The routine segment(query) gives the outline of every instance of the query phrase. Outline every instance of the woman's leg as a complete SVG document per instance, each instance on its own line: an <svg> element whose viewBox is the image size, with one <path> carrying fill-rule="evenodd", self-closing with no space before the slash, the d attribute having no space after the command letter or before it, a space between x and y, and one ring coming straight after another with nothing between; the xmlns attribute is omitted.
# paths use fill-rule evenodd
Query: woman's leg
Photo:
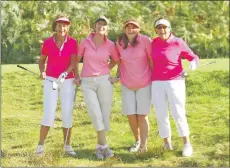
<svg viewBox="0 0 230 168"><path fill-rule="evenodd" d="M53 90L52 82L48 81L49 80L44 80L43 83L43 96L44 112L43 117L41 123L40 132L40 136L38 146L36 150L37 155L38 154L42 154L44 151L44 142L46 138L50 127L53 126L54 121L55 117L56 108L57 104L58 94L58 90ZM51 77L47 77L48 79L53 80Z"/></svg>
<svg viewBox="0 0 230 168"><path fill-rule="evenodd" d="M72 132L72 128L63 128L64 144L65 145L70 145L70 139Z"/></svg>
<svg viewBox="0 0 230 168"><path fill-rule="evenodd" d="M97 131L97 144L98 144L102 146L106 145L106 134L105 130L101 130L103 131Z"/></svg>
<svg viewBox="0 0 230 168"><path fill-rule="evenodd" d="M138 124L140 135L140 143L141 141L140 148L140 152L144 152L147 151L147 140L149 132L149 125L148 114L150 114L151 110L151 85L149 85L136 91L136 95L137 113Z"/></svg>
<svg viewBox="0 0 230 168"><path fill-rule="evenodd" d="M83 96L86 106L88 113L91 119L95 130L96 130L97 134L97 138L96 155L98 159L102 159L105 157L104 154L104 148L108 147L107 146L106 141L106 127L107 127L108 129L109 125L109 121L106 122L107 126L106 126L105 127L104 118L104 117L102 113L101 108L99 101L99 99L97 93L97 89L99 85L98 83L100 82L100 77L90 77L88 78L82 78L82 90ZM106 118L110 118L109 117L110 112L106 117Z"/></svg>
<svg viewBox="0 0 230 168"><path fill-rule="evenodd" d="M72 131L72 117L74 102L74 87L73 78L69 79L66 79L63 84L60 85L60 97L61 109L61 113L63 125L63 131L64 145L64 149L66 153L72 156L76 156L76 152L73 150L71 145L70 144L71 135Z"/></svg>
<svg viewBox="0 0 230 168"><path fill-rule="evenodd" d="M193 151L192 146L189 141L189 129L187 120L186 115L185 104L186 98L185 85L185 81L183 80L173 80L169 82L168 83L168 95L170 106L174 120L175 120L179 135L182 139L184 143L184 147L182 151L182 155L185 156L191 156Z"/></svg>
<svg viewBox="0 0 230 168"><path fill-rule="evenodd" d="M104 156L104 157L108 158L114 156L114 155L108 145L106 139L106 131L109 131L110 129L110 118L112 102L113 86L108 79L109 79L110 75L104 75L97 78L98 87L96 91L96 92L100 106L101 111L103 119L104 128L105 129L97 132L98 136L98 144L101 145L101 149L103 150Z"/></svg>
<svg viewBox="0 0 230 168"><path fill-rule="evenodd" d="M45 126L41 125L40 132L40 139L38 145L44 145L44 142L46 138L50 127L49 126Z"/></svg>
<svg viewBox="0 0 230 168"><path fill-rule="evenodd" d="M139 126L138 119L138 115L136 114L132 114L134 115L127 115L130 127L133 134L135 138L135 141L139 141L140 139Z"/></svg>
<svg viewBox="0 0 230 168"><path fill-rule="evenodd" d="M148 116L146 115L137 115L139 128L140 130L140 148L147 149L147 141L149 130L149 123Z"/></svg>
<svg viewBox="0 0 230 168"><path fill-rule="evenodd" d="M137 141L139 142L140 138L140 137L138 125L137 111L136 104L136 91L128 89L126 86L122 85L121 89L122 103L122 114L127 115L127 116L131 130L133 134L135 139L135 142L134 147ZM139 147L139 144L138 145Z"/></svg>
<svg viewBox="0 0 230 168"><path fill-rule="evenodd" d="M186 116L185 103L185 81L183 80L172 80L167 83L168 85L167 90L169 103L173 118L175 120L178 131L180 137L187 137L189 134L189 129Z"/></svg>
<svg viewBox="0 0 230 168"><path fill-rule="evenodd" d="M157 120L159 131L160 136L164 139L164 143L165 143L164 147L170 149L172 148L167 147L170 145L171 141L171 128L169 119L168 108L168 102L166 92L167 85L166 87L166 82L162 81L155 81L153 82L152 83L152 88L151 93L152 91L152 102Z"/></svg>

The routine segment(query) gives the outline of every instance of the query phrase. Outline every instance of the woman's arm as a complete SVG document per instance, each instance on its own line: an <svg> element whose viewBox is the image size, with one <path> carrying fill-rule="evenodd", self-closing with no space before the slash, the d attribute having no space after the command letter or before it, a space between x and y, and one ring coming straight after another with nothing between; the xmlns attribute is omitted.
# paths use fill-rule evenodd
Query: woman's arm
<svg viewBox="0 0 230 168"><path fill-rule="evenodd" d="M70 65L68 67L66 71L68 73L75 70L76 69L77 55L76 54L72 54L71 57Z"/></svg>
<svg viewBox="0 0 230 168"><path fill-rule="evenodd" d="M75 77L74 82L76 85L80 85L81 81L79 74L79 64L83 56L77 56L77 60L75 66L74 73Z"/></svg>
<svg viewBox="0 0 230 168"><path fill-rule="evenodd" d="M40 76L41 79L45 79L46 77L45 63L47 58L47 56L41 55L39 60L39 64Z"/></svg>

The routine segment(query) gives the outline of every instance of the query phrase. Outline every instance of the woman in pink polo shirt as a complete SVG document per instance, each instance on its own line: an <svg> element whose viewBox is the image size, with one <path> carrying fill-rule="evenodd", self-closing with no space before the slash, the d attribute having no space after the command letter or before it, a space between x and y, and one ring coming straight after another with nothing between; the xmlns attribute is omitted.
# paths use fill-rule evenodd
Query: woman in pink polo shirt
<svg viewBox="0 0 230 168"><path fill-rule="evenodd" d="M62 119L63 123L64 145L64 149L66 153L70 155L75 156L76 154L70 145L70 140L72 124L72 117L74 94L74 76L72 72L76 65L77 51L77 41L68 35L69 30L71 22L66 15L57 15L53 22L52 29L55 32L54 35L44 40L41 52L40 60L39 62L40 76L44 81L44 113L43 118L41 124L40 136L40 140L36 150L36 154L40 156L44 153L44 142L48 133L50 127L53 126L58 98L58 94L60 94L61 107ZM57 83L57 88L52 88L54 87L53 83ZM48 57L47 64L45 68L45 63Z"/></svg>
<svg viewBox="0 0 230 168"><path fill-rule="evenodd" d="M155 111L156 116L158 123L160 137L164 139L164 149L173 150L171 139L171 130L168 111L168 101L174 119L176 123L179 135L183 138L184 146L182 152L182 156L191 156L193 151L192 146L189 141L189 129L186 117L185 104L185 80L182 73L183 72L182 63L182 56L190 62L190 69L195 70L198 63L199 57L192 52L192 51L182 39L174 36L171 32L171 26L169 21L163 18L160 18L155 21L155 31L158 37L154 38L152 42L152 57L154 65L152 75L152 101Z"/></svg>
<svg viewBox="0 0 230 168"><path fill-rule="evenodd" d="M149 130L149 126L148 115L150 113L151 99L151 70L152 66L151 49L151 41L149 37L144 35L140 34L140 27L137 21L133 20L129 20L124 23L124 32L118 39L116 45L120 55L121 59L117 74L120 78L122 95L122 114L127 115L130 126L133 134L135 138L135 142L131 148L130 147L130 152L147 152L147 139Z"/></svg>
<svg viewBox="0 0 230 168"><path fill-rule="evenodd" d="M81 74L81 81L83 97L85 102L88 113L92 121L94 128L97 133L96 158L101 159L112 157L114 155L112 151L109 147L106 140L106 131L110 130L110 115L112 100L112 91L113 87L109 80L110 76L110 71L115 65L115 61L119 61L119 56L114 43L106 37L108 28L108 20L106 17L102 16L95 21L94 28L94 32L90 33L88 37L82 40L79 46L78 61L77 66L83 56L83 66ZM76 77L75 81L78 86L79 84L80 78L78 75L78 68L76 68ZM110 56L113 60L109 63Z"/></svg>

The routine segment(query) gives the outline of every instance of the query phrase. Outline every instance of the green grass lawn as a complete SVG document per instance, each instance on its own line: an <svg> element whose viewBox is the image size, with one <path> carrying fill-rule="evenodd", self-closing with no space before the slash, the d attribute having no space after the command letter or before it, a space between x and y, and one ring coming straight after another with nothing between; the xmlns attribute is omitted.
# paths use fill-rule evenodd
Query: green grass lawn
<svg viewBox="0 0 230 168"><path fill-rule="evenodd" d="M120 114L121 109L120 84L116 84L114 88L114 93L111 120L111 130L108 134L108 143L115 153L115 157L106 160L100 161L96 159L95 154L96 134L93 128L84 104L81 89L77 94L74 112L74 117L72 139L72 145L77 152L76 158L66 156L62 157L63 151L63 146L62 123L60 119L60 105L58 105L56 118L54 128L51 128L45 143L46 150L45 156L39 158L35 156L34 152L39 139L40 124L43 113L43 98L42 81L29 73L16 67L16 65L2 65L2 91L1 118L2 152L1 167L31 167L35 166L70 167L84 167L91 166L114 167L159 167L163 166L170 167L229 167L229 59L216 59L216 64L201 67L194 72L190 72L186 82L187 84L187 104L186 106L191 135L190 135L194 150L193 156L188 158L181 157L182 141L178 136L175 124L171 116L172 133L173 143L176 150L169 152L162 152L162 140L157 133L157 124L153 109L149 116L150 124L150 131L148 141L148 152L144 154L129 153L128 149L134 141L126 116ZM37 73L39 72L38 65L33 64L23 66ZM201 60L201 64L213 61L212 60ZM188 69L188 63L184 62L185 69Z"/></svg>

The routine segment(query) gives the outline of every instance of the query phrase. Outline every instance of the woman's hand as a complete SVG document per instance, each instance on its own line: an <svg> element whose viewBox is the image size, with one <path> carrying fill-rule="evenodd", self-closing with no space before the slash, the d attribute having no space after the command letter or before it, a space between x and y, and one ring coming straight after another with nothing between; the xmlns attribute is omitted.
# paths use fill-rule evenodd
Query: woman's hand
<svg viewBox="0 0 230 168"><path fill-rule="evenodd" d="M78 86L81 85L81 80L79 76L77 77L75 77L74 82L74 84Z"/></svg>
<svg viewBox="0 0 230 168"><path fill-rule="evenodd" d="M43 80L47 79L46 78L46 71L45 73L44 71L40 73L40 78Z"/></svg>
<svg viewBox="0 0 230 168"><path fill-rule="evenodd" d="M112 85L115 83L116 83L121 79L118 77L112 77L110 76L108 80L110 81Z"/></svg>

